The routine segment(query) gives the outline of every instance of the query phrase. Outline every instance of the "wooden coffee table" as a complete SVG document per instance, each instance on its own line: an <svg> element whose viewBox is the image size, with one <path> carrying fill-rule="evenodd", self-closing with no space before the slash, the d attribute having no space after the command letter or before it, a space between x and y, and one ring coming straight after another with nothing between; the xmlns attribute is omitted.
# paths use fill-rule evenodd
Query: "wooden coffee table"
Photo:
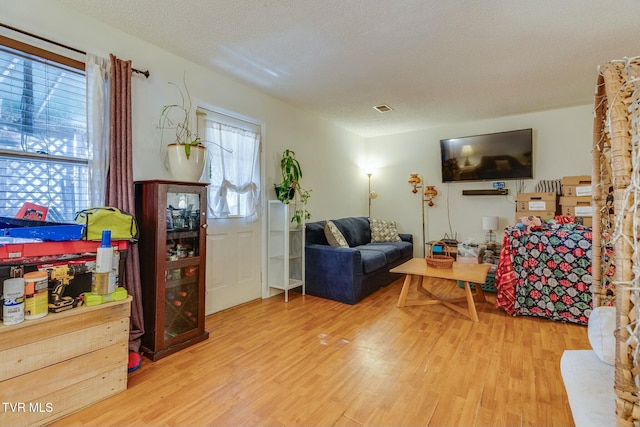
<svg viewBox="0 0 640 427"><path fill-rule="evenodd" d="M487 302L481 285L485 283L487 274L490 268L489 264L475 264L454 262L452 268L444 269L428 267L424 258L414 258L390 270L393 273L406 274L402 289L396 307L437 304L442 304L451 309L468 317L474 322L478 322L478 317L474 302ZM427 277L439 278L464 281L465 297L444 299L438 297L426 289ZM414 276L421 276L418 282L418 291L430 299L407 300L408 291ZM467 302L467 309L454 304ZM475 283L475 295L471 290L470 283Z"/></svg>

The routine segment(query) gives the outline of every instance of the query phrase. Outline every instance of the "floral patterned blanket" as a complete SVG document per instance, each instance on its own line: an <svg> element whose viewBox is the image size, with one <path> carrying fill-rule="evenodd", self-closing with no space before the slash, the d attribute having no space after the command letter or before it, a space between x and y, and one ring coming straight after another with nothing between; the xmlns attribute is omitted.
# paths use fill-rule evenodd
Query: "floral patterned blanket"
<svg viewBox="0 0 640 427"><path fill-rule="evenodd" d="M496 307L501 307L510 314L542 317L554 320L586 325L592 308L592 296L589 288L592 282L591 267L592 229L573 224L554 224L529 231L516 228L506 229L499 263L496 275L497 300Z"/></svg>

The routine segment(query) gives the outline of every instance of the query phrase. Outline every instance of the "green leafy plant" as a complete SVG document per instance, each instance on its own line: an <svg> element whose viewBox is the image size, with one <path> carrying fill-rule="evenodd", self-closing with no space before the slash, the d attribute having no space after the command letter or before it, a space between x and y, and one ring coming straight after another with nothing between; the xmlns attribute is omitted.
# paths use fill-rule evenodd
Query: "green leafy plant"
<svg viewBox="0 0 640 427"><path fill-rule="evenodd" d="M167 129L175 129L175 138L172 143L184 146L186 156L189 158L192 146L203 146L202 142L196 131L193 131L191 127L191 121L192 101L185 82L183 80L184 92L176 83L168 82L177 89L180 97L180 103L164 105L159 118L158 126L161 130L161 140L164 140L164 131Z"/></svg>
<svg viewBox="0 0 640 427"><path fill-rule="evenodd" d="M310 212L305 209L306 204L307 200L310 196L310 193L312 190L299 189L297 193L297 197L294 198L294 205L296 208L290 222L296 222L298 227L302 225L302 218L304 217L305 220L310 220L311 216ZM297 209L297 198L302 205L302 209Z"/></svg>
<svg viewBox="0 0 640 427"><path fill-rule="evenodd" d="M294 213L291 222L296 222L299 227L302 223L302 219L307 220L311 218L311 214L304 208L309 198L311 190L306 190L301 186L300 181L303 175L299 161L296 159L294 151L286 149L283 153L280 163L282 180L279 184L274 185L277 197L282 203L289 204L293 199L294 205ZM302 205L302 209L298 209L298 204Z"/></svg>

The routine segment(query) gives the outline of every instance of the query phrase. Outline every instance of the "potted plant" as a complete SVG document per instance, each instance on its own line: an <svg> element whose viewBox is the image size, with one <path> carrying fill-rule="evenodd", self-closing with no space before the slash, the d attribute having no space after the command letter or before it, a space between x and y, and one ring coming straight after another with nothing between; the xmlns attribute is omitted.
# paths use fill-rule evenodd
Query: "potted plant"
<svg viewBox="0 0 640 427"><path fill-rule="evenodd" d="M299 188L297 193L297 197L294 197L294 213L291 219L291 222L296 222L298 227L301 227L303 216L305 221L311 218L310 212L305 209L306 204L308 199L310 195L311 190L306 190ZM298 200L302 205L302 209L297 209L297 204Z"/></svg>
<svg viewBox="0 0 640 427"><path fill-rule="evenodd" d="M292 150L286 149L283 153L280 163L282 179L281 184L275 184L274 187L277 199L285 203L287 203L294 198L295 190L299 183L300 178L302 177L302 173L300 165L298 161L295 157L295 154Z"/></svg>
<svg viewBox="0 0 640 427"><path fill-rule="evenodd" d="M161 140L164 140L164 131L168 129L175 129L175 136L172 141L167 147L167 157L165 165L175 179L188 182L198 181L203 171L206 150L198 134L191 128L192 110L191 98L185 83L183 91L176 83L168 82L177 89L180 97L180 102L163 106L157 126L161 129Z"/></svg>
<svg viewBox="0 0 640 427"><path fill-rule="evenodd" d="M288 205L292 199L294 202L294 214L290 222L296 222L299 227L302 223L302 219L310 219L311 215L304 207L310 195L310 191L303 188L300 184L300 180L302 177L302 170L299 162L295 157L295 152L291 150L287 149L283 152L282 158L280 162L282 181L274 186L278 200ZM298 203L302 203L302 209L298 209Z"/></svg>

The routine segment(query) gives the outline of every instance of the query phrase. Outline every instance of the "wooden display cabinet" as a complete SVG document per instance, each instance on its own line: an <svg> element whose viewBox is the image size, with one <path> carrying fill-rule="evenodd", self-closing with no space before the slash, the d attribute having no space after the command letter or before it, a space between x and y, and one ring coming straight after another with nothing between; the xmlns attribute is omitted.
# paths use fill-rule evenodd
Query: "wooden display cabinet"
<svg viewBox="0 0 640 427"><path fill-rule="evenodd" d="M156 180L135 182L136 215L140 230L139 247L145 332L142 338L143 354L154 361L208 338L208 333L204 328L205 296L206 232L207 187L205 183L191 183Z"/></svg>

